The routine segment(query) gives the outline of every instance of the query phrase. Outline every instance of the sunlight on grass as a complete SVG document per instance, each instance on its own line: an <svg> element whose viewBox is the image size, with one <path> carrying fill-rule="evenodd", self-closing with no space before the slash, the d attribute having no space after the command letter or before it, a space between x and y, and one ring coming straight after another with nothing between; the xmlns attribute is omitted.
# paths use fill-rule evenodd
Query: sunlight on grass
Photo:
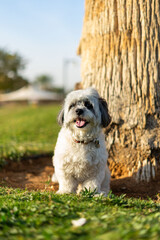
<svg viewBox="0 0 160 240"><path fill-rule="evenodd" d="M150 200L149 201L134 199L127 199L123 196L118 197L111 193L110 193L108 198L102 196L96 197L83 193L83 195L79 195L69 194L59 195L52 192L29 191L7 188L0 188L0 238L5 239L84 239L88 240L97 239L118 239L157 239L160 235L159 221L160 219L160 205ZM86 222L83 226L74 227L72 222L81 218L85 218Z"/></svg>
<svg viewBox="0 0 160 240"><path fill-rule="evenodd" d="M0 117L1 121L0 136L0 154L1 160L3 157L12 159L17 157L20 158L25 155L36 153L49 153L53 152L54 146L56 142L57 136L59 129L57 122L57 115L60 109L60 105L42 105L38 106L28 105L24 105L4 106L0 108Z"/></svg>

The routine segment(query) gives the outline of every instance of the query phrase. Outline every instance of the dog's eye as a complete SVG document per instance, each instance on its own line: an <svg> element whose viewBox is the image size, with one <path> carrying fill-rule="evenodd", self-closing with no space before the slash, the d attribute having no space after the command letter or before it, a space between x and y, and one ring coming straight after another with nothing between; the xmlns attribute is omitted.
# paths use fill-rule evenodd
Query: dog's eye
<svg viewBox="0 0 160 240"><path fill-rule="evenodd" d="M85 104L85 107L89 109L93 109L93 105L88 101L85 101L84 106Z"/></svg>
<svg viewBox="0 0 160 240"><path fill-rule="evenodd" d="M74 107L75 107L75 103L74 103L69 106L69 110Z"/></svg>

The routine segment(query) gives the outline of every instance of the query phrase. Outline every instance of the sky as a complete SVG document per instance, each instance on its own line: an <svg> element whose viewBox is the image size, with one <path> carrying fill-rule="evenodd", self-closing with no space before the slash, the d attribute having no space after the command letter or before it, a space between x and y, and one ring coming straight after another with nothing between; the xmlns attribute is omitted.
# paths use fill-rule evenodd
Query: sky
<svg viewBox="0 0 160 240"><path fill-rule="evenodd" d="M81 81L80 70L80 57L75 54L77 50L81 36L83 23L84 9L84 0L0 0L0 47L12 52L16 52L24 58L26 62L26 67L21 74L26 77L29 81L33 81L38 76L42 74L46 74L53 77L55 86L63 86L64 82L68 89L73 88L75 83ZM68 62L64 68L64 62Z"/></svg>

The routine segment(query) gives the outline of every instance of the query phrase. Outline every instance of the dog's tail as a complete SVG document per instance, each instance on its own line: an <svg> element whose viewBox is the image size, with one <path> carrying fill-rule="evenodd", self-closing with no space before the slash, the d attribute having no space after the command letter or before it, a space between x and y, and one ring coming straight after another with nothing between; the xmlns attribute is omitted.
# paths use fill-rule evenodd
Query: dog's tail
<svg viewBox="0 0 160 240"><path fill-rule="evenodd" d="M52 182L57 183L58 183L58 182L55 172L52 176Z"/></svg>

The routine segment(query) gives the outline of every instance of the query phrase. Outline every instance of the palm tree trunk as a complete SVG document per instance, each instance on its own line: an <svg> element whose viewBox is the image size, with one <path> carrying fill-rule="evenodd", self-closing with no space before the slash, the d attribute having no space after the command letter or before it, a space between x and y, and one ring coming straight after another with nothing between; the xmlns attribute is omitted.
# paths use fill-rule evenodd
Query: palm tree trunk
<svg viewBox="0 0 160 240"><path fill-rule="evenodd" d="M100 94L107 100L112 118L112 123L109 130L107 128L107 145L110 155L109 162L113 177L122 176L135 175L137 180L149 180L155 177L155 173L160 156L160 62L160 0L85 0L85 14L82 35L77 54L81 55L82 61L81 74L82 72L82 83L83 88L94 86L98 89Z"/></svg>

